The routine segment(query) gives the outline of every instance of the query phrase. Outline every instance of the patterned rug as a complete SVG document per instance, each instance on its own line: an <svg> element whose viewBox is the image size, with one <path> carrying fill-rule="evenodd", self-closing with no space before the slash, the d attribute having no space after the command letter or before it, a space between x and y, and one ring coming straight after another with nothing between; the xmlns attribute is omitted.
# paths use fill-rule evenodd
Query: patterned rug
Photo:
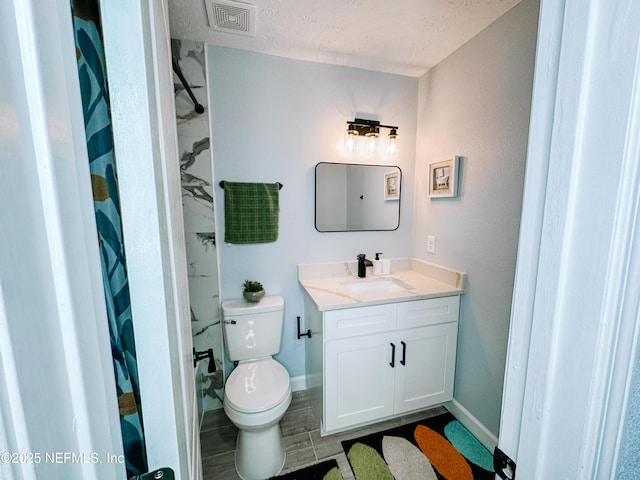
<svg viewBox="0 0 640 480"><path fill-rule="evenodd" d="M421 421L351 440L343 441L342 445L357 480L407 480L411 479L440 480L490 480L494 479L493 466L493 456L453 415L448 412Z"/></svg>
<svg viewBox="0 0 640 480"><path fill-rule="evenodd" d="M290 473L275 477L269 480L343 480L342 476L336 460L335 459L331 459Z"/></svg>

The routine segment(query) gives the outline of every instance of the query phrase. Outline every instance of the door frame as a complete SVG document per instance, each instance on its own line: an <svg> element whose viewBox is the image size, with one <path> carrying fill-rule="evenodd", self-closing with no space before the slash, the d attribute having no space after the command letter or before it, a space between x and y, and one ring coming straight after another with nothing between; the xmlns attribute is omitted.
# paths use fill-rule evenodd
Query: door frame
<svg viewBox="0 0 640 480"><path fill-rule="evenodd" d="M187 277L186 246L184 231L168 14L167 0L144 0L133 4L126 0L108 0L100 2L112 113L115 155L117 160L124 240L128 269L147 453L150 470L167 466L174 468L177 478L198 480L202 478L195 386Z"/></svg>
<svg viewBox="0 0 640 480"><path fill-rule="evenodd" d="M615 8L603 0L542 1L541 5L525 187L504 388L499 448L517 462L518 478L614 478L639 334L638 322L640 254L636 230L640 203L640 40L636 26L640 18L640 7L631 0L618 1ZM608 182L601 182L606 167Z"/></svg>

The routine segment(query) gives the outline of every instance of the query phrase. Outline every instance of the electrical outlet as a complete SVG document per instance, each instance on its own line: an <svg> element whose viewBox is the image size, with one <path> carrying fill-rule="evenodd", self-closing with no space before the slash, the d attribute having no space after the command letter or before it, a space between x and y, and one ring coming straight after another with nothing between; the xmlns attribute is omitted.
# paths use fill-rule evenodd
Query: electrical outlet
<svg viewBox="0 0 640 480"><path fill-rule="evenodd" d="M428 235L427 238L427 252L433 254L435 254L436 248L436 236L432 235Z"/></svg>

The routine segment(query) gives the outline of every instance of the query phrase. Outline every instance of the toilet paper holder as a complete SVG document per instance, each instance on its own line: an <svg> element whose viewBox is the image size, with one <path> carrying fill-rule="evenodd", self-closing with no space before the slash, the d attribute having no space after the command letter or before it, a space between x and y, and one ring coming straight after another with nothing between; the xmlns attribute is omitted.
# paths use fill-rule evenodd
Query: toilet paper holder
<svg viewBox="0 0 640 480"><path fill-rule="evenodd" d="M301 333L301 329L300 316L297 316L297 338L300 339L305 336L309 338L313 337L312 336L311 330L309 328L305 333Z"/></svg>

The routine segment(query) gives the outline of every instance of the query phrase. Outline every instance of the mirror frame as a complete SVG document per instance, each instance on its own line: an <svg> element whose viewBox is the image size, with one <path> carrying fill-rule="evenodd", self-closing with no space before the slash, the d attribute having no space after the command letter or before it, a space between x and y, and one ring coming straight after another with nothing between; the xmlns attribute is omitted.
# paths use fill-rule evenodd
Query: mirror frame
<svg viewBox="0 0 640 480"><path fill-rule="evenodd" d="M314 228L320 233L337 233L362 232L385 231L396 231L400 227L401 215L401 203L403 174L402 169L397 165L368 164L354 163L328 162L318 162L315 167L314 190ZM393 169L397 169L400 177L400 192L398 198L390 201L397 202L398 211L397 212L397 225L393 228L371 229L355 229L333 230L320 230L317 225L317 213L318 172L318 167L321 165L328 165L326 164L332 165L370 167L375 167Z"/></svg>

